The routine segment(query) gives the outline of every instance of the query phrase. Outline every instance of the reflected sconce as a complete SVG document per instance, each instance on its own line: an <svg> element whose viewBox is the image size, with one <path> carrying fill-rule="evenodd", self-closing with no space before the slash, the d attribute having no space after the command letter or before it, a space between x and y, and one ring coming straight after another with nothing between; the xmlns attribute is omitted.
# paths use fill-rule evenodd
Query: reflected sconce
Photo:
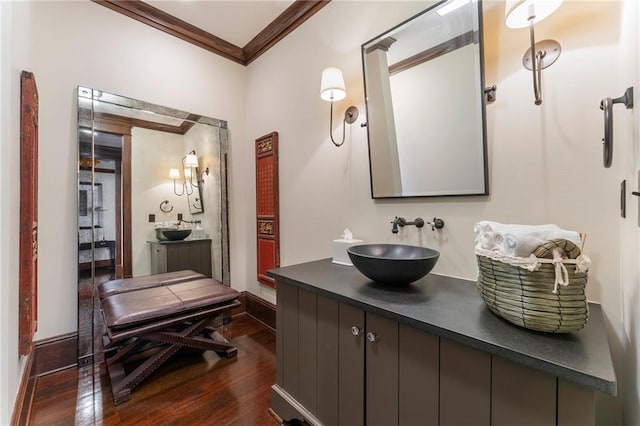
<svg viewBox="0 0 640 426"><path fill-rule="evenodd" d="M180 173L178 169L174 168L170 168L169 175L170 178L173 179L174 187L174 193L178 196L180 196L184 194L185 190L185 184L184 182L181 186L182 191L179 194L177 191L176 180L181 178L180 177Z"/></svg>
<svg viewBox="0 0 640 426"><path fill-rule="evenodd" d="M535 101L535 105L540 105L542 101L541 70L546 68L553 64L558 58L561 52L561 46L557 41L548 39L535 43L534 24L544 19L558 9L563 0L506 0L505 7L505 25L509 28L516 29L523 28L528 26L530 30L530 40L531 46L525 53L523 57L523 64L525 68L532 71L533 77L533 85Z"/></svg>
<svg viewBox="0 0 640 426"><path fill-rule="evenodd" d="M194 149L188 153L184 159L185 175L185 180L189 178L189 182L192 187L198 187L200 182L204 182L204 175L209 175L209 169L208 167L201 172L200 176L196 176L196 183L193 182L193 172L197 171L198 165L198 159Z"/></svg>
<svg viewBox="0 0 640 426"><path fill-rule="evenodd" d="M343 126L342 139L340 142L336 142L333 137L333 105L335 101L340 101L346 97L346 93L344 81L342 73L340 69L334 67L330 67L323 70L321 82L321 91L320 95L321 99L331 103L330 112L330 138L334 145L338 147L344 143L345 137L345 127L346 123L351 124L355 122L359 114L357 107L353 106L349 106L345 112L343 120Z"/></svg>

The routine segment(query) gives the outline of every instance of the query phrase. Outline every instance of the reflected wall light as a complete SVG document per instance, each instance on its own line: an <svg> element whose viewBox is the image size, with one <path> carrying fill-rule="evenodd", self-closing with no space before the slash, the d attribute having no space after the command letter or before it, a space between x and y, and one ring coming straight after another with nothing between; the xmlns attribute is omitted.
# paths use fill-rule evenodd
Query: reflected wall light
<svg viewBox="0 0 640 426"><path fill-rule="evenodd" d="M197 169L199 165L197 156L194 149L185 156L183 160L185 176L185 182L188 178L189 184L193 187L198 187L200 182L204 182L204 175L209 175L209 169L208 167L201 172L199 176L197 174ZM196 183L193 182L193 175L196 175Z"/></svg>
<svg viewBox="0 0 640 426"><path fill-rule="evenodd" d="M173 179L174 187L174 193L178 196L180 196L184 194L185 190L185 184L184 182L181 186L182 191L178 194L176 187L176 180L181 178L180 177L180 173L178 169L176 168L170 168L169 175L170 178Z"/></svg>
<svg viewBox="0 0 640 426"><path fill-rule="evenodd" d="M344 99L346 96L345 84L341 70L335 67L328 67L322 71L321 87L321 91L320 95L323 100L331 102L330 113L330 138L334 145L338 147L344 143L345 137L345 123L351 124L355 122L359 114L357 107L353 106L349 106L345 112L343 120L342 133L342 139L340 142L336 142L333 137L333 126L332 122L333 114L333 106L334 102Z"/></svg>
<svg viewBox="0 0 640 426"><path fill-rule="evenodd" d="M530 32L530 40L531 46L525 53L523 57L523 64L525 68L532 71L534 95L535 99L534 103L539 106L542 102L541 70L546 68L553 64L558 58L561 52L561 46L557 41L548 39L535 43L534 24L544 19L558 9L563 0L506 0L505 5L505 25L510 28L517 29L529 26Z"/></svg>

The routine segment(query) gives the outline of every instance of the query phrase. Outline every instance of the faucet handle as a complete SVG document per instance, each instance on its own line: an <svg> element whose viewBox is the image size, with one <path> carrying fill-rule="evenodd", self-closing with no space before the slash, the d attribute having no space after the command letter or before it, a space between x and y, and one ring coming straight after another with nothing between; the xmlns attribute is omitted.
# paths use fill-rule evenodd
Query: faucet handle
<svg viewBox="0 0 640 426"><path fill-rule="evenodd" d="M434 217L432 222L427 222L432 228L432 230L441 229L443 228L445 224L443 220L440 218Z"/></svg>

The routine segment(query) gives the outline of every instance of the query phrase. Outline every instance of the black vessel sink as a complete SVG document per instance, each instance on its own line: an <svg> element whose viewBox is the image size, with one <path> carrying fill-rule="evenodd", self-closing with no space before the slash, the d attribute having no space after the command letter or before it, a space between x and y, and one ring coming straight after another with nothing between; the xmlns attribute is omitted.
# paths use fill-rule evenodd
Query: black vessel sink
<svg viewBox="0 0 640 426"><path fill-rule="evenodd" d="M386 284L407 284L415 281L427 275L435 265L439 257L439 252L432 249L416 246L397 244L365 244L352 246L347 249L348 255L356 269L375 282Z"/></svg>
<svg viewBox="0 0 640 426"><path fill-rule="evenodd" d="M182 240L189 236L192 232L191 229L175 230L163 229L162 233L167 240L178 241L178 240Z"/></svg>

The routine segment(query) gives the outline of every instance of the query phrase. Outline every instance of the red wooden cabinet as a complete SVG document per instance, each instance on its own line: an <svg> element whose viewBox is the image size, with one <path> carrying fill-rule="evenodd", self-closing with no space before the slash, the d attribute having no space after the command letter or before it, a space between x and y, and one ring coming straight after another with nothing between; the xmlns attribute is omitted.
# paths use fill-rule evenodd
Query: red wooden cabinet
<svg viewBox="0 0 640 426"><path fill-rule="evenodd" d="M32 351L33 336L37 329L37 261L38 179L38 95L34 76L32 72L23 71L21 75L21 108L20 153L20 245L19 294L19 353L24 356Z"/></svg>
<svg viewBox="0 0 640 426"><path fill-rule="evenodd" d="M275 289L275 280L266 275L266 271L280 266L279 241L279 204L278 181L278 133L274 132L256 139L255 144L256 174L256 221L257 243L257 279L262 284Z"/></svg>

